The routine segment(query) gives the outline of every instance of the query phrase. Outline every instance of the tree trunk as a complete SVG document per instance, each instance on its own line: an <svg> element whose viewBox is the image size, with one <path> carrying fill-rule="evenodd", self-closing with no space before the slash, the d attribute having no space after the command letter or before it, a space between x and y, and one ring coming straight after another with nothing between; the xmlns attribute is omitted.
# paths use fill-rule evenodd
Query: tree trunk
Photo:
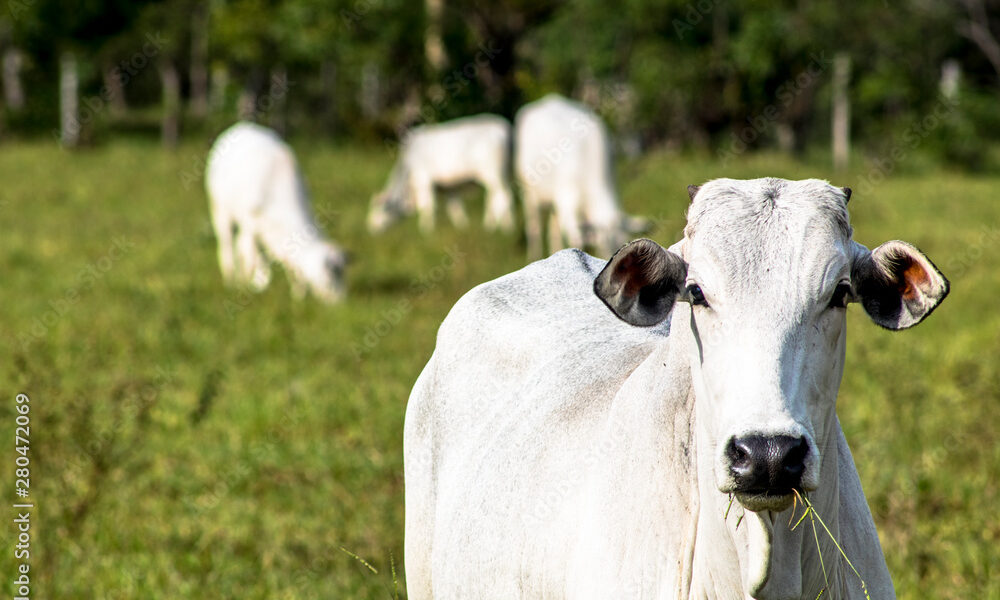
<svg viewBox="0 0 1000 600"><path fill-rule="evenodd" d="M120 118L124 116L128 109L124 86L119 69L115 64L106 64L103 69L103 79L108 101L110 114L115 118Z"/></svg>
<svg viewBox="0 0 1000 600"><path fill-rule="evenodd" d="M780 151L787 154L791 154L795 151L796 145L796 133L794 128L786 121L781 121L775 124L775 133L778 147Z"/></svg>
<svg viewBox="0 0 1000 600"><path fill-rule="evenodd" d="M442 37L442 29L441 25L444 0L425 0L427 26L425 36L425 57L433 72L433 77L437 79L445 67L446 59Z"/></svg>
<svg viewBox="0 0 1000 600"><path fill-rule="evenodd" d="M198 118L205 118L208 113L208 71L206 66L208 53L208 10L199 2L197 7L192 15L191 28L191 41L189 79L190 84L189 97L189 105L191 114Z"/></svg>
<svg viewBox="0 0 1000 600"><path fill-rule="evenodd" d="M850 122L848 92L848 87L850 75L850 57L845 53L839 53L834 56L833 75L832 147L834 168L839 171L845 170L848 166L849 156L849 144Z"/></svg>
<svg viewBox="0 0 1000 600"><path fill-rule="evenodd" d="M942 64L939 85L940 92L944 98L950 101L954 101L957 97L959 89L961 77L961 65L956 59L947 59Z"/></svg>
<svg viewBox="0 0 1000 600"><path fill-rule="evenodd" d="M180 86L179 75L175 63L168 57L161 57L159 68L162 88L162 107L163 111L161 129L162 142L165 147L170 148L176 147L179 137L180 115Z"/></svg>
<svg viewBox="0 0 1000 600"><path fill-rule="evenodd" d="M23 55L17 47L7 47L3 54L2 64L3 92L6 105L13 113L19 111L24 108L25 98L20 76L23 63Z"/></svg>
<svg viewBox="0 0 1000 600"><path fill-rule="evenodd" d="M376 117L380 112L379 106L380 102L380 76L378 66L374 63L370 61L363 64L362 71L361 83L359 91L359 101L361 108L362 115L366 118L371 119Z"/></svg>
<svg viewBox="0 0 1000 600"><path fill-rule="evenodd" d="M974 43L988 60L1000 78L1000 44L989 28L989 12L983 0L961 0L968 13L968 21L957 24L960 33Z"/></svg>
<svg viewBox="0 0 1000 600"><path fill-rule="evenodd" d="M81 125L79 115L79 80L77 63L74 53L70 51L64 51L60 57L60 141L63 146L69 148L75 147L79 144Z"/></svg>
<svg viewBox="0 0 1000 600"><path fill-rule="evenodd" d="M444 69L446 65L446 56L442 36L442 24L443 0L425 0L426 23L424 44L425 58L430 69L429 78L429 84L426 90L426 95L435 105L445 100L445 91L441 82Z"/></svg>
<svg viewBox="0 0 1000 600"><path fill-rule="evenodd" d="M248 84L242 88L240 95L237 101L237 111L238 119L244 121L252 121L256 122L258 118L258 94L252 85Z"/></svg>
<svg viewBox="0 0 1000 600"><path fill-rule="evenodd" d="M223 110L225 106L227 90L229 83L229 73L225 64L220 62L212 66L211 73L211 79L209 97L209 102L210 108L213 113L219 113Z"/></svg>
<svg viewBox="0 0 1000 600"><path fill-rule="evenodd" d="M336 131L338 110L337 93L337 63L328 59L321 62L320 69L321 96L323 100L323 121L326 134L332 134Z"/></svg>
<svg viewBox="0 0 1000 600"><path fill-rule="evenodd" d="M272 69L269 82L268 99L268 122L271 128L275 129L278 133L284 136L286 132L286 117L285 112L289 83L287 70L284 65L278 65Z"/></svg>

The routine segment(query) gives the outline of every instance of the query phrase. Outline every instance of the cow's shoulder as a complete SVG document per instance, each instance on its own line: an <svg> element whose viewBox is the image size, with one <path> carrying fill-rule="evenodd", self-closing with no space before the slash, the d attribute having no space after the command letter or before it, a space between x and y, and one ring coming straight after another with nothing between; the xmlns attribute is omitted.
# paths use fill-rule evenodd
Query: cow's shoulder
<svg viewBox="0 0 1000 600"><path fill-rule="evenodd" d="M496 311L534 314L541 317L543 313L555 313L558 305L569 303L579 303L590 299L594 280L606 262L577 249L569 249L557 252L547 258L532 263L516 271L475 287L462 298L456 308L466 304L475 311Z"/></svg>
<svg viewBox="0 0 1000 600"><path fill-rule="evenodd" d="M624 384L665 338L666 328L636 328L616 318L593 292L593 281L606 262L576 250L566 250L475 288L460 299L442 325L433 357L415 387L406 413L410 456L432 455L439 514L449 514L449 524L438 531L438 539L463 538L472 527L481 534L475 541L443 545L452 548L484 548L475 556L487 556L486 548L492 548L493 556L510 541L508 559L515 562L527 555L516 548L528 548L529 532L542 523L570 517L559 506L539 507L535 497L567 497L566 481L584 481L594 466L592 459L612 406ZM493 502L509 492L511 480L533 489L534 494L498 507ZM442 562L454 564L445 554Z"/></svg>
<svg viewBox="0 0 1000 600"><path fill-rule="evenodd" d="M528 359L532 356L577 356L584 361L599 348L610 349L647 344L668 335L667 324L652 328L633 327L616 318L593 292L593 281L607 262L575 249L561 251L512 273L473 288L458 301L442 325L438 337L438 351L446 351L449 346L457 346L473 360L484 361L497 360L502 357Z"/></svg>

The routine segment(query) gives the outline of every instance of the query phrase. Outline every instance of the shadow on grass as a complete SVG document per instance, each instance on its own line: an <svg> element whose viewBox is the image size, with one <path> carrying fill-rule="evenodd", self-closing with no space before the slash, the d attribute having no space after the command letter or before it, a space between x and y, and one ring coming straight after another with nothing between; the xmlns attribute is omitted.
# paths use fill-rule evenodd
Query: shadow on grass
<svg viewBox="0 0 1000 600"><path fill-rule="evenodd" d="M350 279L350 288L352 293L359 294L382 295L389 294L393 295L405 293L412 289L417 282L417 280L410 276L405 274L387 274L379 276L362 276Z"/></svg>

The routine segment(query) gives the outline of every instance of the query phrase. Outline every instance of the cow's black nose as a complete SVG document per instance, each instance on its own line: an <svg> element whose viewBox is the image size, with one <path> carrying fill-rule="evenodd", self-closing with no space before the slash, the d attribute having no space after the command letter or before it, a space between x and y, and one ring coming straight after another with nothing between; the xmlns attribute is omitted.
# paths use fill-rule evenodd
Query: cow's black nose
<svg viewBox="0 0 1000 600"><path fill-rule="evenodd" d="M778 436L768 437L756 435L731 439L725 451L730 463L729 467L735 483L735 492L766 494L788 494L793 489L800 488L805 468L805 459L808 453L808 443L805 437Z"/></svg>

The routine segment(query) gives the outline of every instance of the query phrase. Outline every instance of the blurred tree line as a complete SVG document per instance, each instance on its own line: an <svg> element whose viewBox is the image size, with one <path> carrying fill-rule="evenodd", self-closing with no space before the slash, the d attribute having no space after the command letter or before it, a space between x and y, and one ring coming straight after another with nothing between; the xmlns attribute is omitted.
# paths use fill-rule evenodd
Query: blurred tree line
<svg viewBox="0 0 1000 600"><path fill-rule="evenodd" d="M167 146L187 132L214 132L238 117L255 119L282 130L392 142L404 128L487 110L510 116L525 102L554 90L589 103L608 120L627 152L659 146L710 149L724 157L772 145L793 153L829 141L834 57L848 61L849 119L854 143L881 152L925 146L940 158L972 168L982 166L1000 127L1000 0L860 0L853 2L762 0L401 0L78 0L8 0L6 14L0 15L3 97L0 135L52 135L71 147L117 131L157 128Z"/></svg>

